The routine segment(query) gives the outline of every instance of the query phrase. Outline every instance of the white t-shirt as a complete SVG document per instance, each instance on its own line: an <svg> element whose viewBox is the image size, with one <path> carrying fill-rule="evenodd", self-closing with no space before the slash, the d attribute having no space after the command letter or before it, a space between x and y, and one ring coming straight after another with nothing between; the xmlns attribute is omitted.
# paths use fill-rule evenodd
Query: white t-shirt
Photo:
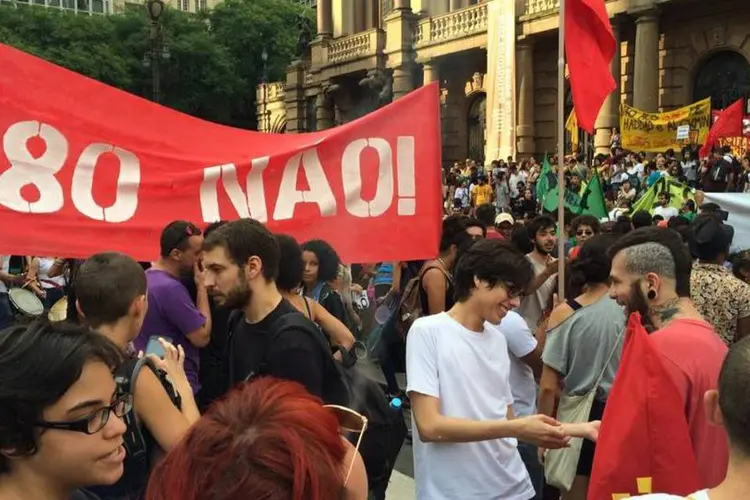
<svg viewBox="0 0 750 500"><path fill-rule="evenodd" d="M444 312L418 319L411 328L407 340L406 365L409 393L415 392L440 399L440 412L445 416L474 420L503 420L507 418L507 408L514 402L509 383L510 363L505 337L487 322L482 333L470 331ZM413 449L417 500L527 500L534 496L534 490L517 449L517 440L508 438L469 443L423 443L419 437L416 421L413 420Z"/></svg>
<svg viewBox="0 0 750 500"><path fill-rule="evenodd" d="M39 263L39 267L37 275L43 289L60 288L65 287L65 277L63 276L50 277L49 273L55 262L55 258L45 257L38 257Z"/></svg>
<svg viewBox="0 0 750 500"><path fill-rule="evenodd" d="M507 342L510 361L510 385L514 401L512 406L515 417L534 415L536 412L537 388L532 368L520 359L534 351L538 344L537 340L532 334L525 321L518 313L511 311L503 319L500 324L495 327L503 334Z"/></svg>
<svg viewBox="0 0 750 500"><path fill-rule="evenodd" d="M667 207L659 206L654 209L653 215L660 215L665 219L663 220L669 221L673 217L678 216L678 211L676 208L668 206Z"/></svg>
<svg viewBox="0 0 750 500"><path fill-rule="evenodd" d="M640 496L632 497L633 500L639 499L644 500L710 500L708 494L708 490L703 490L694 493L687 497L676 496L667 494L652 494Z"/></svg>

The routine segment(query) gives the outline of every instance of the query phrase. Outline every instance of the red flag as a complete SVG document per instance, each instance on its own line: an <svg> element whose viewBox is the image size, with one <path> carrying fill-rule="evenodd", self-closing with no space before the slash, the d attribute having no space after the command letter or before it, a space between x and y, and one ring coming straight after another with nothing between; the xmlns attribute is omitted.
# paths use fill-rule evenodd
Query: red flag
<svg viewBox="0 0 750 500"><path fill-rule="evenodd" d="M640 314L635 313L630 317L625 345L619 369L608 399L596 448L588 495L588 500L605 500L655 492L686 495L700 489L698 469L692 448L690 434L681 397L662 363L661 356L653 346L647 333L641 324Z"/></svg>
<svg viewBox="0 0 750 500"><path fill-rule="evenodd" d="M617 49L615 40L605 5L604 0L565 0L565 50L569 71L574 107L579 126L590 133L594 133L595 122L606 97L617 87L611 72L610 64Z"/></svg>
<svg viewBox="0 0 750 500"><path fill-rule="evenodd" d="M743 135L744 99L741 98L735 102L724 110L720 112L714 122L704 143L699 152L699 157L703 158L709 155L713 146L718 139L726 137L739 137Z"/></svg>

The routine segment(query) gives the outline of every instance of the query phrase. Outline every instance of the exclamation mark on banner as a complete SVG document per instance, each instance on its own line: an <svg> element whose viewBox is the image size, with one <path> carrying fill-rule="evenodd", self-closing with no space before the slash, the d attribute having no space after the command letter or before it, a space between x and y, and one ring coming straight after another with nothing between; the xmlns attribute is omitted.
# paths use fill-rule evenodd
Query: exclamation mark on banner
<svg viewBox="0 0 750 500"><path fill-rule="evenodd" d="M416 211L415 161L415 141L412 135L407 137L398 137L397 148L397 164L398 174L397 178L398 186L398 215L415 215Z"/></svg>

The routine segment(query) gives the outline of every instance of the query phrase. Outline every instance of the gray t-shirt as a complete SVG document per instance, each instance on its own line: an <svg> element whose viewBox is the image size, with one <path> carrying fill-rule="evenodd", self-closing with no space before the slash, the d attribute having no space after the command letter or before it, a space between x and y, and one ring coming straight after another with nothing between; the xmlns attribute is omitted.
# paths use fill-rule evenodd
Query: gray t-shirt
<svg viewBox="0 0 750 500"><path fill-rule="evenodd" d="M549 300L553 293L556 280L556 274L549 278L533 293L522 298L520 306L517 311L524 319L532 333L536 331L538 323L542 316L543 312L547 307ZM532 258L532 254L527 254L527 258L532 265L534 269L535 276L539 276L545 269L545 264L539 262Z"/></svg>
<svg viewBox="0 0 750 500"><path fill-rule="evenodd" d="M616 343L619 345L606 368L600 385L597 391L596 399L604 402L607 398L620 362L626 319L624 309L606 295L596 302L581 308L559 325L547 332L547 338L542 358L544 363L562 375L564 379L564 393L570 395L585 395L592 389Z"/></svg>

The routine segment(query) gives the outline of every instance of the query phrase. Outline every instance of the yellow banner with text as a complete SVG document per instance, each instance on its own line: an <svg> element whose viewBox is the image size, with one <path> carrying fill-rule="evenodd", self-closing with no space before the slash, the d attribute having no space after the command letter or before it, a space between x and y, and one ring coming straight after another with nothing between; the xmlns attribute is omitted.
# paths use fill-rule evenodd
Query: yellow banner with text
<svg viewBox="0 0 750 500"><path fill-rule="evenodd" d="M621 104L620 117L622 147L626 150L641 152L663 152L670 148L676 150L688 143L702 144L708 134L711 124L711 102L708 98L682 108L662 113L654 113L642 111L625 104ZM678 139L678 131L684 136L689 139ZM685 126L689 127L689 133L685 134Z"/></svg>

